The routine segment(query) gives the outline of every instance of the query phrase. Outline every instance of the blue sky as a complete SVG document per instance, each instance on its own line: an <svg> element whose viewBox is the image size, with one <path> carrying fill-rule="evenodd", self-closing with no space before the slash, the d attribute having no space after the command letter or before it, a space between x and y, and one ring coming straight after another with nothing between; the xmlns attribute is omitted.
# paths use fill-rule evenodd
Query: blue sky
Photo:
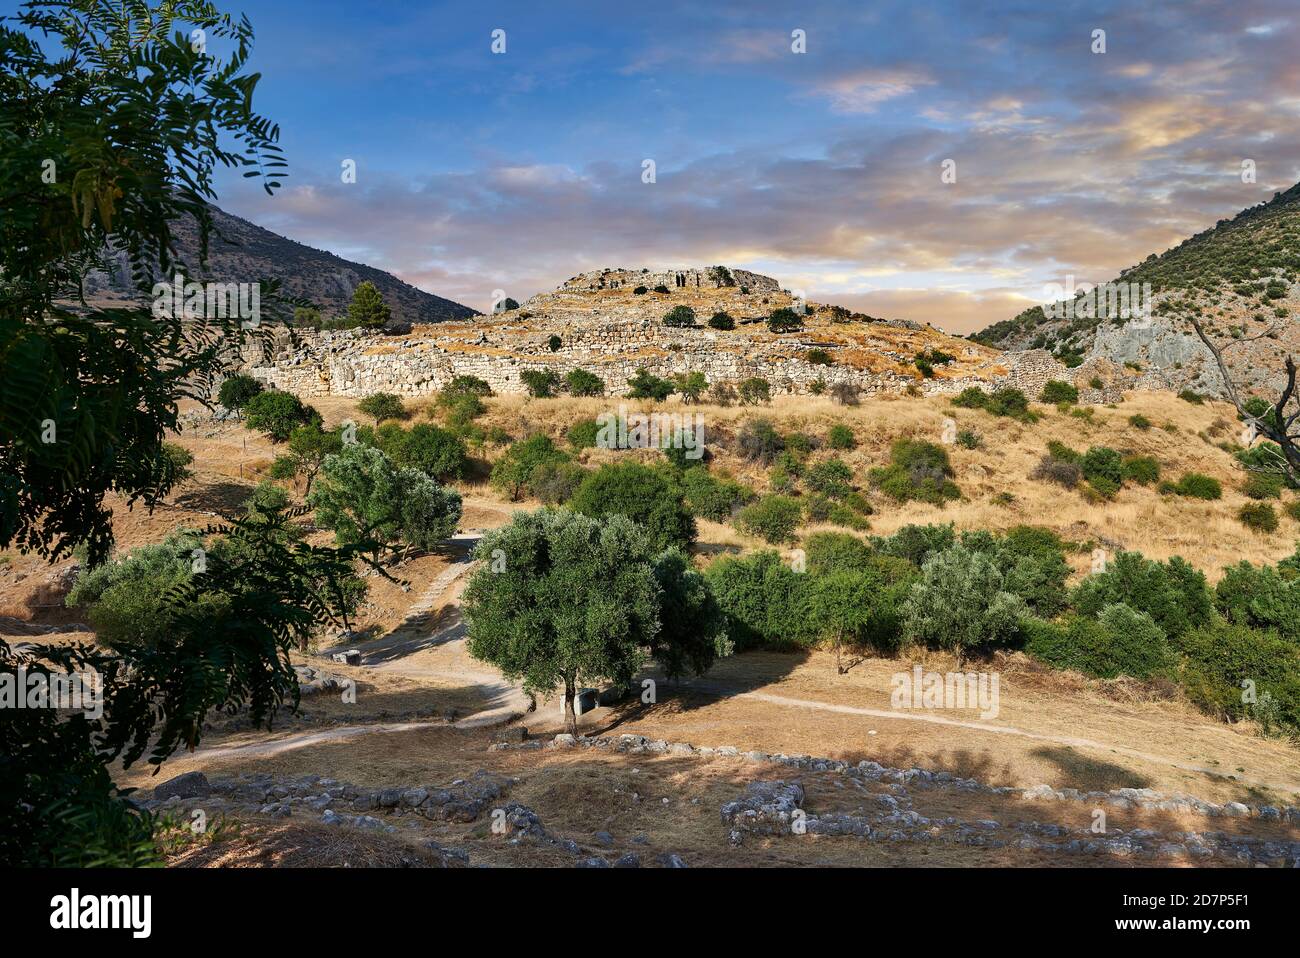
<svg viewBox="0 0 1300 958"><path fill-rule="evenodd" d="M258 109L280 123L291 179L273 200L236 177L222 177L221 206L293 238L386 269L428 290L484 310L495 287L521 299L596 266L733 265L769 273L810 296L966 332L1013 314L1069 275L1093 283L1300 180L1300 9L1293 0L1145 3L819 3L415 3L318 0L222 0L223 9L247 12L257 31ZM357 160L357 183L341 183L340 163ZM494 29L506 30L506 53L489 50ZM944 159L956 161L957 182L940 182ZM657 183L641 182L644 159L657 164ZM806 54L790 50L795 29L806 31ZM1242 183L1241 163L1255 162L1258 182ZM1106 52L1091 51L1097 29L1106 30Z"/></svg>

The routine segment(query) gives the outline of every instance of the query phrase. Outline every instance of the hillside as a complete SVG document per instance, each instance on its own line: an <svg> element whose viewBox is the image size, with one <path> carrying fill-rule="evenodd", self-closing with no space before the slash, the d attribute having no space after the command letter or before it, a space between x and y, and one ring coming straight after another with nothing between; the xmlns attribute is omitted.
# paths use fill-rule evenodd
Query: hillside
<svg viewBox="0 0 1300 958"><path fill-rule="evenodd" d="M1295 321L1300 305L1300 192L1299 184L1266 203L1252 207L1119 274L1115 284L1151 284L1151 318L1127 320L1083 316L1052 318L1039 305L987 328L972 338L982 343L1008 350L1046 348L1070 364L1099 358L1140 368L1149 385L1218 393L1221 385L1209 354L1195 338L1187 318L1198 316L1217 339L1242 343L1224 353L1233 375L1256 391L1276 388L1280 383L1282 357L1300 349L1300 325Z"/></svg>
<svg viewBox="0 0 1300 958"><path fill-rule="evenodd" d="M623 394L630 378L643 370L660 377L699 372L711 383L738 383L755 376L767 380L773 395L827 392L844 382L866 393L899 393L913 388L928 393L955 393L968 386L1016 385L1036 393L1047 378L1062 378L1066 370L1043 352L1010 355L951 336L931 326L898 320L881 320L832 305L808 303L797 328L773 333L766 321L774 311L800 306L774 278L723 267L666 271L605 269L584 274L491 316L416 328L398 343L348 331L293 340L283 336L270 353L244 357L255 377L302 395L362 395L379 390L417 396L436 391L457 375L478 375L500 393L521 393L523 373L583 369L600 377L608 394ZM669 325L668 313L686 309L694 318L689 325ZM718 313L726 313L733 328L715 328L708 323ZM921 354L933 360L924 370L916 361Z"/></svg>
<svg viewBox="0 0 1300 958"><path fill-rule="evenodd" d="M391 308L393 324L433 323L472 317L475 311L456 302L433 295L401 281L389 273L291 240L212 206L214 228L204 280L219 282L254 282L264 279L280 279L286 292L314 302L326 319L345 313L357 284L367 280L375 284ZM124 255L119 255L114 270L89 274L85 286L86 300L103 305L134 301L136 296ZM199 261L199 235L195 222L181 219L173 224L182 261L193 264Z"/></svg>

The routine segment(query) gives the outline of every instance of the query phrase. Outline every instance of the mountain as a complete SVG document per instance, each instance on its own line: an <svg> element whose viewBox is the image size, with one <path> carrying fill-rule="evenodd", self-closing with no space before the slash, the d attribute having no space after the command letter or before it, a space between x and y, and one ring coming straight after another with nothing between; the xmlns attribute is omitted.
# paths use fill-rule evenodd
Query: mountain
<svg viewBox="0 0 1300 958"><path fill-rule="evenodd" d="M325 318L345 314L356 286L367 279L375 284L392 310L392 324L434 323L473 317L478 312L459 303L422 291L384 271L293 241L213 206L212 210L214 231L211 237L208 264L202 279L217 282L255 282L262 279L281 279L285 293L303 297L317 305ZM87 300L99 305L139 301L139 295L131 283L125 255L118 254L114 268L87 276L85 290ZM191 264L198 263L199 243L197 224L189 219L172 224L182 260Z"/></svg>
<svg viewBox="0 0 1300 958"><path fill-rule="evenodd" d="M1296 185L1269 201L1250 208L1119 274L1114 284L1150 284L1150 315L1130 318L1078 314L1096 311L1075 309L1073 316L1062 316L1063 310L1054 308L1052 317L1039 305L985 329L971 338L984 344L1011 351L1045 347L1071 366L1092 359L1106 359L1141 370L1149 384L1219 393L1221 379L1206 348L1197 339L1187 318L1195 315L1218 341L1237 344L1224 352L1233 378L1251 389L1273 389L1281 383L1283 356L1300 352L1300 184Z"/></svg>

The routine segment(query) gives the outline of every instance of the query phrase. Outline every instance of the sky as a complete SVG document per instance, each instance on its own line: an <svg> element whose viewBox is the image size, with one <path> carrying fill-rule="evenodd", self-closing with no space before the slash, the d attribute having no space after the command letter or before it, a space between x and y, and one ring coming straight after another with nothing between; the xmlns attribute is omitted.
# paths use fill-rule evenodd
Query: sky
<svg viewBox="0 0 1300 958"><path fill-rule="evenodd" d="M1300 181L1300 4L1295 0L1166 3L792 2L417 3L370 0L222 0L222 9L247 13L257 33L253 67L263 74L254 106L280 124L291 177L273 199L234 173L218 179L221 207L294 239L384 269L425 290L486 311L496 288L521 301L589 268L726 264L771 275L810 298L968 333L1043 300L1045 284L1110 281L1118 271ZM356 163L356 182L342 181L345 160ZM505 52L491 50L495 30L504 30ZM793 51L795 30L803 31L807 52ZM645 161L655 163L654 182L644 182Z"/></svg>

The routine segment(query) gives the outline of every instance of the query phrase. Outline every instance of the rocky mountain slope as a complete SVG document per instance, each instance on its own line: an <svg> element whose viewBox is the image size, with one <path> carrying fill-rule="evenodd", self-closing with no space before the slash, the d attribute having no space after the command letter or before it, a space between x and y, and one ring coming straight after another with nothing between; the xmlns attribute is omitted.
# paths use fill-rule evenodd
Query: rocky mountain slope
<svg viewBox="0 0 1300 958"><path fill-rule="evenodd" d="M391 308L393 323L432 323L472 317L477 311L414 287L385 272L291 240L212 206L214 228L204 280L218 282L256 282L263 279L281 279L285 292L314 302L326 319L345 313L357 285L366 279L375 284ZM113 269L88 275L84 289L87 300L100 306L138 301L124 256L118 256ZM173 224L182 259L189 264L199 263L199 233L194 221L182 220Z"/></svg>
<svg viewBox="0 0 1300 958"><path fill-rule="evenodd" d="M1150 284L1150 315L1127 318L1091 315L1060 316L1061 311L1036 307L989 327L972 338L982 343L1009 350L1046 348L1072 366L1086 360L1108 360L1139 372L1148 385L1219 393L1222 381L1209 353L1197 339L1187 318L1197 316L1216 340L1232 345L1224 354L1234 378L1254 391L1273 391L1282 383L1282 357L1300 350L1300 186L1296 185L1268 202L1250 208L1119 274L1114 284Z"/></svg>

